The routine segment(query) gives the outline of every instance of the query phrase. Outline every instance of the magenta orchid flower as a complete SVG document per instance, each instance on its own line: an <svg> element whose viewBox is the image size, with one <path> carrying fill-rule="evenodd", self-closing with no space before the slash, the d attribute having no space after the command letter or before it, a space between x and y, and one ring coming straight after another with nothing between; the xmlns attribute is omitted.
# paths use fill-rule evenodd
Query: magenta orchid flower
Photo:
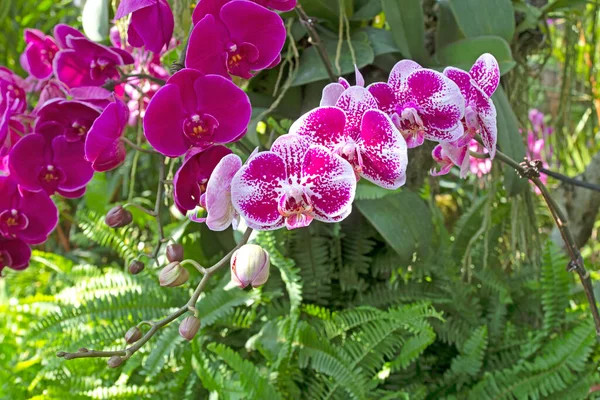
<svg viewBox="0 0 600 400"><path fill-rule="evenodd" d="M207 148L215 144L224 144L236 141L244 135L251 116L251 105L246 93L226 78L216 75L204 75L198 71L190 69L183 69L171 77L166 84L155 94L147 108L143 122L145 135L149 143L159 152L170 157L177 157L182 155L191 147Z"/></svg>
<svg viewBox="0 0 600 400"><path fill-rule="evenodd" d="M196 69L206 74L216 74L229 77L229 74L248 79L252 77L256 71L271 68L278 64L281 58L280 54L286 39L286 29L280 16L276 13L260 5L244 0L202 0L194 10L193 19L195 25L190 36L186 59L186 67Z"/></svg>
<svg viewBox="0 0 600 400"><path fill-rule="evenodd" d="M54 28L54 38L60 49L67 49L71 47L68 41L70 37L77 38L85 38L84 34L78 30L70 26L63 24L57 24Z"/></svg>
<svg viewBox="0 0 600 400"><path fill-rule="evenodd" d="M425 139L440 142L452 142L460 138L465 132L461 121L464 115L465 102L457 85L441 73L429 69L425 69L415 62L408 60L402 60L395 65L391 72L387 83L374 83L367 88L377 100L379 109L390 115L404 137L409 148L420 146Z"/></svg>
<svg viewBox="0 0 600 400"><path fill-rule="evenodd" d="M59 135L64 135L69 142L84 141L87 134L96 119L100 116L100 111L90 104L82 101L54 99L49 101L39 110L35 126L35 132L42 134L48 138L52 138Z"/></svg>
<svg viewBox="0 0 600 400"><path fill-rule="evenodd" d="M121 0L114 19L120 19L131 13L131 18L127 34L129 44L134 47L140 47L144 46L149 50L155 53L160 53L163 48L169 44L173 35L174 25L174 17L168 2L165 0Z"/></svg>
<svg viewBox="0 0 600 400"><path fill-rule="evenodd" d="M12 176L0 176L0 210L0 235L5 239L19 239L28 244L40 244L47 240L49 233L54 229L58 222L58 211L51 199L45 192L30 192L18 187L17 183Z"/></svg>
<svg viewBox="0 0 600 400"><path fill-rule="evenodd" d="M312 143L325 146L333 152L348 161L354 168L357 178L362 177L380 186L390 189L397 189L405 183L408 159L406 142L389 117L384 112L377 110L377 102L367 89L356 86L345 90L339 98L335 107L321 107L313 110L303 116L292 125L289 133L300 135L309 139Z"/></svg>
<svg viewBox="0 0 600 400"><path fill-rule="evenodd" d="M232 153L231 150L224 146L215 146L203 151L198 148L193 148L188 152L182 165L175 175L174 180L174 193L175 203L182 212L193 210L201 204L201 196L206 192L207 184L214 169L222 158Z"/></svg>
<svg viewBox="0 0 600 400"><path fill-rule="evenodd" d="M31 256L31 249L26 243L19 239L7 238L0 234L0 276L4 268L8 267L14 270L23 270L28 267Z"/></svg>
<svg viewBox="0 0 600 400"><path fill-rule="evenodd" d="M492 162L489 157L484 159L474 157L470 157L470 169L471 173L475 174L480 178L484 175L490 172L492 168ZM475 140L473 139L469 146L469 150L475 152L482 153L488 150L483 149L481 145Z"/></svg>
<svg viewBox="0 0 600 400"><path fill-rule="evenodd" d="M26 85L25 81L8 68L0 67L0 114L2 114L8 109L14 114L22 113L27 109L26 94Z"/></svg>
<svg viewBox="0 0 600 400"><path fill-rule="evenodd" d="M25 29L24 36L26 48L20 59L23 69L36 78L42 80L46 79L52 75L53 71L53 61L55 56L59 49L53 38L36 29Z"/></svg>
<svg viewBox="0 0 600 400"><path fill-rule="evenodd" d="M298 0L250 0L265 7L284 12L293 10L296 6Z"/></svg>
<svg viewBox="0 0 600 400"><path fill-rule="evenodd" d="M480 135L485 148L487 149L491 159L495 157L497 138L496 110L491 97L498 86L500 79L500 73L497 61L491 54L486 53L479 57L469 72L464 71L450 66L444 70L444 74L457 84L466 102L464 121L465 133L464 137L459 140L458 146L467 146L476 135Z"/></svg>
<svg viewBox="0 0 600 400"><path fill-rule="evenodd" d="M352 166L346 161L323 146L313 145L302 136L288 134L280 137L273 143L271 150L254 155L234 176L231 186L232 201L236 210L246 221L250 227L260 230L273 230L285 226L290 229L308 226L314 219L325 222L337 222L349 215L356 190L356 179Z"/></svg>
<svg viewBox="0 0 600 400"><path fill-rule="evenodd" d="M439 176L448 174L453 166L456 165L460 167L460 178L466 178L470 165L469 161L468 146L456 146L452 143L440 143L433 149L432 154L433 159L439 164L439 170L432 168L430 172L431 176Z"/></svg>
<svg viewBox="0 0 600 400"><path fill-rule="evenodd" d="M54 60L53 66L55 74L59 80L71 88L85 86L101 86L109 80L118 79L120 75L118 67L135 63L132 57L128 52L117 48L104 46L100 44L93 42L84 37L68 33L65 38L60 39L65 41L60 46L66 45L67 47L58 52Z"/></svg>
<svg viewBox="0 0 600 400"><path fill-rule="evenodd" d="M235 209L231 200L232 182L235 175L242 167L242 162L239 156L233 154L229 154L222 158L215 168L206 186L206 192L201 199L201 206L207 211L207 215L203 222L206 222L207 227L214 231L222 231L226 229L231 225L236 229L240 219L239 215Z"/></svg>
<svg viewBox="0 0 600 400"><path fill-rule="evenodd" d="M44 191L48 196L57 193L68 198L76 198L84 194L86 184L92 179L94 172L89 162L84 159L84 143L80 141L76 142L68 142L65 136L60 136L50 139L40 134L31 134L24 137L14 146L9 155L9 168L11 175L23 189L34 192Z"/></svg>
<svg viewBox="0 0 600 400"><path fill-rule="evenodd" d="M351 87L350 83L344 78L340 77L337 82L331 83L325 86L323 90L321 99L320 106L335 106L340 97L345 91ZM355 65L356 86L360 87L364 87L365 83L364 79L357 66Z"/></svg>
<svg viewBox="0 0 600 400"><path fill-rule="evenodd" d="M122 102L118 100L106 107L100 116L96 119L88 133L85 142L85 157L91 164L94 171L101 172L105 172L114 169L124 161L126 156L125 144L121 140L127 124L129 116L129 112L127 106Z"/></svg>

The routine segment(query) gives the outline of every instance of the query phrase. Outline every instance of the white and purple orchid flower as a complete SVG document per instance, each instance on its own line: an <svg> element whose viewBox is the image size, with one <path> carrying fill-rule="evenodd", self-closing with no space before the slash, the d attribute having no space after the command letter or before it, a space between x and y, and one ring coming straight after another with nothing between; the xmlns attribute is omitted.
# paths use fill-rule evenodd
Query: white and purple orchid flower
<svg viewBox="0 0 600 400"><path fill-rule="evenodd" d="M350 214L356 187L356 180L352 166L341 157L322 146L311 144L309 140L299 135L288 134L280 137L274 142L271 150L254 155L233 177L231 195L234 208L246 221L249 227L261 230L274 230L285 226L290 229L308 226L314 219L325 222L338 222Z"/></svg>
<svg viewBox="0 0 600 400"><path fill-rule="evenodd" d="M443 74L432 70L423 68L415 62L408 60L402 60L395 65L391 72L387 83L381 82L370 85L368 89L377 101L379 109L390 115L405 139L409 148L420 146L425 139L440 142L453 142L462 136L464 132L463 126L461 121L464 115L465 102L457 85Z"/></svg>
<svg viewBox="0 0 600 400"><path fill-rule="evenodd" d="M333 107L319 107L306 114L294 123L290 129L290 133L306 137L311 143L324 146L350 163L354 169L357 179L362 177L380 186L390 189L396 189L403 185L406 179L405 175L408 161L406 142L389 117L383 112L377 109L377 102L367 89L359 86L354 86L344 90Z"/></svg>

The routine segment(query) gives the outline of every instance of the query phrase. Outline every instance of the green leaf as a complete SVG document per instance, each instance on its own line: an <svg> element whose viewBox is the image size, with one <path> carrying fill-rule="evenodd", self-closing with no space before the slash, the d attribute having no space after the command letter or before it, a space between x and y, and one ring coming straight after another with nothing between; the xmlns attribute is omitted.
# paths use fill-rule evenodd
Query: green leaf
<svg viewBox="0 0 600 400"><path fill-rule="evenodd" d="M464 38L465 37L458 25L450 7L448 0L438 0L438 25L435 34L436 51L444 47L449 44Z"/></svg>
<svg viewBox="0 0 600 400"><path fill-rule="evenodd" d="M355 196L355 200L373 200L383 198L383 197L395 193L399 193L400 189L393 191L383 188L365 180L360 180L357 185L357 188Z"/></svg>
<svg viewBox="0 0 600 400"><path fill-rule="evenodd" d="M405 0L401 2L397 0L382 0L383 10L390 25L394 40L401 52L406 58L410 58L422 64L427 64L429 57L425 45L425 33L423 12L420 0Z"/></svg>
<svg viewBox="0 0 600 400"><path fill-rule="evenodd" d="M458 24L464 34L470 38L487 35L497 35L503 37L508 43L512 41L515 29L515 21L514 12L511 0L449 0L449 3Z"/></svg>
<svg viewBox="0 0 600 400"><path fill-rule="evenodd" d="M442 48L436 55L437 61L442 65L446 66L450 65L468 71L479 56L484 53L491 53L498 60L500 68L501 74L505 74L517 64L513 59L511 50L509 45L505 40L498 36L482 36L475 38L467 38L450 44Z"/></svg>
<svg viewBox="0 0 600 400"><path fill-rule="evenodd" d="M370 20L382 12L382 5L380 0L357 0L355 6L359 7L350 20L355 21L359 21Z"/></svg>
<svg viewBox="0 0 600 400"><path fill-rule="evenodd" d="M367 27L360 32L365 32L368 37L374 52L375 56L392 53L399 53L400 49L396 45L393 37L391 31L376 28L372 27Z"/></svg>
<svg viewBox="0 0 600 400"><path fill-rule="evenodd" d="M519 130L518 121L510 105L507 97L502 87L500 85L492 97L497 111L498 143L500 150L515 160L522 160L526 153L525 146ZM522 191L527 185L527 181L520 178L512 168L507 167L503 169L505 178L504 184L509 194L514 195Z"/></svg>
<svg viewBox="0 0 600 400"><path fill-rule="evenodd" d="M544 14L556 12L563 12L572 11L581 12L582 10L589 1L590 0L557 0L547 4L542 10Z"/></svg>
<svg viewBox="0 0 600 400"><path fill-rule="evenodd" d="M84 5L81 18L84 31L87 37L94 41L98 42L103 40L108 36L109 30L109 7L108 0L87 0Z"/></svg>
<svg viewBox="0 0 600 400"><path fill-rule="evenodd" d="M433 231L431 213L423 200L415 193L405 190L401 192L375 200L360 200L355 203L360 211L398 254L403 262L407 262L412 259L415 252L419 258L425 258L431 247Z"/></svg>
<svg viewBox="0 0 600 400"><path fill-rule="evenodd" d="M317 81L329 79L327 72L319 56L315 46L312 46L303 52L300 61L300 66L292 86L298 86ZM352 53L346 40L343 44L340 59L341 74L336 70L335 61L338 41L331 39L322 39L331 63L336 74L341 75L347 74L354 71L354 62L352 58ZM356 61L358 67L361 68L374 62L374 51L370 44L367 35L361 35L364 40L357 40L356 34L351 41L351 45L357 58Z"/></svg>

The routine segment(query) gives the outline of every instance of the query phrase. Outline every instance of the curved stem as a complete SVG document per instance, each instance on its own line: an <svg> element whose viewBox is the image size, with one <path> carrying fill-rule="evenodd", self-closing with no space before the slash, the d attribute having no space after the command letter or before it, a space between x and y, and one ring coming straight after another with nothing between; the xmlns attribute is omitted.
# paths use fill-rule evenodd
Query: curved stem
<svg viewBox="0 0 600 400"><path fill-rule="evenodd" d="M235 251L247 243L252 232L252 228L248 228L239 243L226 255L219 261L211 267L205 270L204 275L187 303L162 319L157 321L142 321L137 325L139 329L143 325L149 325L150 328L137 342L123 350L113 351L98 351L83 349L73 353L61 352L57 353L57 357L62 357L67 360L82 358L98 358L120 356L125 360L129 358L142 347L162 328L188 312L196 312L195 306L201 294L205 289L210 278L220 269L226 265ZM190 264L192 260L185 260ZM193 263L198 264L194 261Z"/></svg>
<svg viewBox="0 0 600 400"><path fill-rule="evenodd" d="M137 151L148 154L158 154L155 150L142 148L125 137L121 137L121 141L128 145L130 147Z"/></svg>
<svg viewBox="0 0 600 400"><path fill-rule="evenodd" d="M149 80L156 83L160 85L165 85L166 81L160 78L155 77L151 75L141 73L143 74L136 74L124 75L124 78L128 80L131 79L142 79Z"/></svg>
<svg viewBox="0 0 600 400"><path fill-rule="evenodd" d="M600 185L598 185L567 176L544 168L540 168L540 172L544 174L566 183L572 184L572 185L600 192Z"/></svg>
<svg viewBox="0 0 600 400"><path fill-rule="evenodd" d="M539 178L539 170L533 169L527 166L527 162L520 164L502 152L496 151L496 159L497 159L513 168L523 177L528 179L539 189L560 233L570 258L567 268L570 272L575 271L578 275L587 298L594 321L597 337L600 341L600 315L594 293L591 278L589 272L585 269L584 261L573 235L568 225L568 221L563 211L550 194L547 188ZM478 142L481 139L477 138Z"/></svg>

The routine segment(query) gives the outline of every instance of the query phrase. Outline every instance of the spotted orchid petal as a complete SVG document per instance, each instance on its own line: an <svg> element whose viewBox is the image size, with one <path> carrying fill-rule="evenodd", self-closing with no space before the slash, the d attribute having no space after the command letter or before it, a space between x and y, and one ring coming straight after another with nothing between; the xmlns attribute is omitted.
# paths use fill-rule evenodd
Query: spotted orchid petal
<svg viewBox="0 0 600 400"><path fill-rule="evenodd" d="M500 72L498 63L494 56L488 53L485 53L478 58L469 72L472 78L487 96L491 97L499 85L500 77Z"/></svg>
<svg viewBox="0 0 600 400"><path fill-rule="evenodd" d="M402 93L406 90L408 76L415 71L422 69L422 67L417 63L411 60L406 59L398 62L393 68L388 79L388 83L394 91Z"/></svg>
<svg viewBox="0 0 600 400"><path fill-rule="evenodd" d="M396 94L392 86L387 83L383 82L378 82L368 86L367 88L376 100L377 102L378 109L388 114L388 115L392 115L395 111L397 100Z"/></svg>
<svg viewBox="0 0 600 400"><path fill-rule="evenodd" d="M346 115L340 108L334 107L319 107L305 114L291 125L289 134L303 136L310 138L311 142L317 144L333 149L346 142L348 138L345 133Z"/></svg>
<svg viewBox="0 0 600 400"><path fill-rule="evenodd" d="M373 109L377 109L378 105L376 100L368 90L362 87L355 86L348 89L342 94L336 103L336 106L344 111L346 115L345 128L346 135L355 138L360 130L362 118L367 111Z"/></svg>
<svg viewBox="0 0 600 400"><path fill-rule="evenodd" d="M478 131L481 137L484 147L489 151L490 159L494 159L496 153L497 139L497 114L495 106L492 100L478 87L473 87L469 104L473 104L475 109L477 110L477 125L480 127Z"/></svg>
<svg viewBox="0 0 600 400"><path fill-rule="evenodd" d="M448 174L452 167L455 165L460 168L460 177L465 178L469 170L470 165L468 151L470 146L456 146L452 143L441 143L436 146L432 152L432 158L441 165L439 170L432 168L430 172L431 176L439 176Z"/></svg>
<svg viewBox="0 0 600 400"><path fill-rule="evenodd" d="M376 110L368 110L362 120L360 136L360 148L362 164L361 176L381 187L392 189L396 189L405 184L408 159L406 142L389 117L383 112Z"/></svg>
<svg viewBox="0 0 600 400"><path fill-rule="evenodd" d="M334 106L342 94L347 88L341 83L331 83L326 85L322 93L322 97L320 103L320 107L330 106Z"/></svg>

